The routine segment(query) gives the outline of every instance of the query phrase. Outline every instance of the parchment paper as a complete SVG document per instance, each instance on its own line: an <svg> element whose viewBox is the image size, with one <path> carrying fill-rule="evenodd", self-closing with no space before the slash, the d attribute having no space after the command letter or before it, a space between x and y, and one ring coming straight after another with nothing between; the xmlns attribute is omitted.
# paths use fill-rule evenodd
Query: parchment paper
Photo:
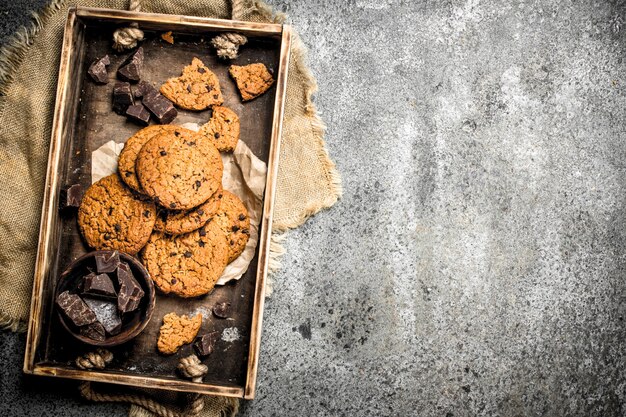
<svg viewBox="0 0 626 417"><path fill-rule="evenodd" d="M248 211L250 220L250 236L246 247L241 255L227 266L216 284L222 285L232 280L238 280L247 270L252 259L253 259L258 241L258 232L263 204L263 199L267 170L266 164L255 156L243 141L239 140L233 153L221 153L224 168L223 179L223 188L235 194L241 199ZM91 174L92 184L102 178L117 172L118 157L125 144L109 141L92 153L92 161ZM187 123L181 126L196 131L200 128L196 123Z"/></svg>

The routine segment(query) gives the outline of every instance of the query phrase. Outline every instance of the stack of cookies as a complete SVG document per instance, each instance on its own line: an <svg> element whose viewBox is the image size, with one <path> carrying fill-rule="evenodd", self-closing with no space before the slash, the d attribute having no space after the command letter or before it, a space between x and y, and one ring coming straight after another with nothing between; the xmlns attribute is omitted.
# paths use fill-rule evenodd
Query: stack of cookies
<svg viewBox="0 0 626 417"><path fill-rule="evenodd" d="M142 129L128 140L119 158L118 172L95 183L86 191L78 213L79 227L88 244L96 249L116 249L133 255L141 252L143 262L158 288L164 293L170 293L183 297L196 297L211 291L227 264L237 258L243 251L248 241L250 223L246 207L236 195L222 189L222 160L214 141L201 133L173 125L154 125Z"/></svg>

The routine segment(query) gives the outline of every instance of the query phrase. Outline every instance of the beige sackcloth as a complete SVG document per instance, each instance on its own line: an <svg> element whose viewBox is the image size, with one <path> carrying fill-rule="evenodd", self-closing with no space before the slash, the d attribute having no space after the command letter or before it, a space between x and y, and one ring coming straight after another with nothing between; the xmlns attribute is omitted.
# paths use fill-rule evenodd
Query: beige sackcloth
<svg viewBox="0 0 626 417"><path fill-rule="evenodd" d="M49 144L64 23L70 6L75 6L125 9L129 7L128 0L55 0L34 16L33 26L18 31L12 41L2 47L0 54L0 200L0 328L24 332L27 323ZM292 43L282 141L274 216L270 268L274 270L279 267L279 257L284 251L280 245L281 233L299 226L311 215L334 204L341 194L340 177L326 150L323 138L325 129L310 98L317 88L315 80L306 65L306 49L296 34ZM141 0L141 9L146 12L179 14L228 19L236 7L239 20L282 23L286 16L274 13L266 4L258 0L214 0ZM224 398L207 396L206 405L200 416L223 416L236 414L237 402ZM139 407L131 406L131 416L152 415Z"/></svg>

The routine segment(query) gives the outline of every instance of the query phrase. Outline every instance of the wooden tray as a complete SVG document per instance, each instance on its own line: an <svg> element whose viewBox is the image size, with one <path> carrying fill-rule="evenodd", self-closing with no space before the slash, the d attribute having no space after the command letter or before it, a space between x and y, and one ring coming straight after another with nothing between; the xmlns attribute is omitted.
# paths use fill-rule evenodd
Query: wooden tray
<svg viewBox="0 0 626 417"><path fill-rule="evenodd" d="M273 207L290 45L290 26L88 8L76 8L69 11L63 42L40 230L24 368L25 373L171 390L223 395L250 399L254 396L264 302L264 287L268 266ZM123 142L140 128L111 110L112 82L100 87L87 79L86 68L96 58L108 53L112 62L109 71L115 70L129 53L115 55L111 47L113 29L136 21L146 34L146 40L142 43L145 54L143 80L159 83L178 74L196 55L219 76L226 105L241 116L241 138L257 156L269 165L257 253L247 272L240 280L217 288L208 296L191 300L158 295L152 320L141 334L131 342L111 349L115 359L104 371L83 371L74 365L75 357L95 348L73 341L62 327L53 311L54 290L59 274L75 259L89 250L80 237L75 216L64 216L59 213L59 190L65 186L79 182L86 189L91 183L91 152L110 140ZM215 351L204 362L210 368L203 383L194 383L177 377L175 369L180 358L192 354L191 345L185 345L176 355L165 357L156 352L156 341L162 317L169 312L188 313L205 309L201 332L235 327L241 338L232 342L218 341ZM277 82L266 94L244 105L227 71L230 63L245 64L261 61L274 71ZM229 62L219 61L210 45L212 37L223 31L235 31L246 35L249 40L236 60ZM209 311L216 301L230 301L233 308L232 319L216 319ZM206 123L209 112L191 112L180 110L174 125L187 122ZM165 31L174 31L175 45L166 44L158 35Z"/></svg>

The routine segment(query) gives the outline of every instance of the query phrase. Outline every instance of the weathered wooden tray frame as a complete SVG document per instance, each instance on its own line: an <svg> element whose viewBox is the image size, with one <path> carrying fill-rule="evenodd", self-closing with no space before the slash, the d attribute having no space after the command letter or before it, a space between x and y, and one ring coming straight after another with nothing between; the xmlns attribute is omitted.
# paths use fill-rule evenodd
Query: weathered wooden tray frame
<svg viewBox="0 0 626 417"><path fill-rule="evenodd" d="M33 289L24 365L24 372L29 374L50 376L187 392L194 392L252 399L254 395L260 345L265 292L265 281L268 269L273 207L275 194L281 134L291 37L290 27L285 25L244 22L216 19L89 8L71 8L65 27L58 82L40 227L40 233L33 285ZM53 226L58 219L59 162L64 149L67 145L64 139L72 128L71 121L77 106L68 104L73 81L83 74L77 74L76 60L84 46L84 38L81 21L103 20L120 24L138 23L141 29L163 31L184 31L191 33L235 31L251 36L265 36L280 40L279 67L275 75L277 80L268 161L268 171L264 201L263 215L258 244L258 259L251 325L245 386L239 387L192 383L181 379L169 379L81 370L71 366L45 366L35 362L35 353L42 334L42 298L51 294L44 294L44 281L50 278L50 266L55 254L51 244L55 232Z"/></svg>

